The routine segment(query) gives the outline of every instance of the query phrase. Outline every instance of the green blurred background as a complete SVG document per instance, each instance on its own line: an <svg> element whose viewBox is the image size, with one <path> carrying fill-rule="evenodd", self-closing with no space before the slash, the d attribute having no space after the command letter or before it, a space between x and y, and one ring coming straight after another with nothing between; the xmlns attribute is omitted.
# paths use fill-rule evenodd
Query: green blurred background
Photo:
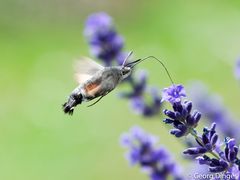
<svg viewBox="0 0 240 180"><path fill-rule="evenodd" d="M207 84L211 90L222 95L225 103L240 118L239 104L240 94L238 84L233 75L233 68L236 58L240 56L240 1L195 1L187 0L159 1L155 0L149 1L129 0L114 1L100 0L96 1L56 0L44 0L40 1L26 0L0 0L0 7L0 111L0 180L67 180L79 180L112 179L116 180L129 179L147 179L146 175L142 174L138 168L129 168L127 161L123 157L125 150L119 146L119 136L133 125L138 124L148 131L160 136L160 145L167 147L181 164L186 164L181 157L182 146L180 141L168 134L168 130L159 117L146 120L130 111L128 102L117 98L117 93L121 91L121 87L106 97L98 104L88 109L85 104L75 110L75 114L71 117L64 114L61 109L61 105L76 85L73 79L72 63L74 59L82 55L89 55L87 44L82 34L84 22L87 16L94 12L105 11L113 17L119 33L125 37L126 43L125 50L133 50L136 58L152 55L162 58L169 69L174 79L178 83L186 84L190 81L200 80ZM150 61L142 64L141 68L148 69L150 78L148 82L161 88L169 85L169 80L160 66Z"/></svg>

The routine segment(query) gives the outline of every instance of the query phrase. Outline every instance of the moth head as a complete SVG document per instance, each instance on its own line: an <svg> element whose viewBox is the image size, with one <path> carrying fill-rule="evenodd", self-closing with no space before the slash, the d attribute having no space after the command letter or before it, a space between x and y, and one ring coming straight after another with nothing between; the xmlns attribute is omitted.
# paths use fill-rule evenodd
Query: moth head
<svg viewBox="0 0 240 180"><path fill-rule="evenodd" d="M121 71L123 79L127 78L131 73L132 69L129 67L124 66L126 67L122 67Z"/></svg>

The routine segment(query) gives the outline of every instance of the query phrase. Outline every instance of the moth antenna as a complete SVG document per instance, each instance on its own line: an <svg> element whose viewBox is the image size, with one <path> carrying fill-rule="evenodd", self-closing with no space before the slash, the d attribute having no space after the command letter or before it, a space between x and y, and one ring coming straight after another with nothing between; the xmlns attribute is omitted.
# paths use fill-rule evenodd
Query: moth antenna
<svg viewBox="0 0 240 180"><path fill-rule="evenodd" d="M129 63L126 65L130 65L132 68L138 64L150 58L152 58L156 60L162 65L166 72L173 86L175 84L171 77L171 76L168 70L162 61L157 58L154 56L148 56L148 57L141 59L136 60L135 62Z"/></svg>
<svg viewBox="0 0 240 180"><path fill-rule="evenodd" d="M126 62L133 53L133 51L130 51L127 56L124 60L122 64L122 66L123 68Z"/></svg>

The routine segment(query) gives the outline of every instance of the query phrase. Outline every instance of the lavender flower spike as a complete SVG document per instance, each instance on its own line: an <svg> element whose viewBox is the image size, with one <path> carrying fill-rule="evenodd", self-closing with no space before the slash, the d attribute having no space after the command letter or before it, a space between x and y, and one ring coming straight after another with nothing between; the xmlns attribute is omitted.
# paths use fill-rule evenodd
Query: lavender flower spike
<svg viewBox="0 0 240 180"><path fill-rule="evenodd" d="M146 117L151 117L159 113L160 110L162 106L162 100L159 94L160 94L158 89L154 87L148 87L147 84L147 73L144 71L138 71L136 77L132 77L127 81L131 87L131 91L129 92L124 92L120 94L120 97L129 99L131 107L136 114L138 114L142 115ZM146 95L150 96L151 102L146 102L145 95Z"/></svg>
<svg viewBox="0 0 240 180"><path fill-rule="evenodd" d="M236 162L238 151L238 146L237 148L235 139L226 138L226 142L225 155L227 161L232 163Z"/></svg>
<svg viewBox="0 0 240 180"><path fill-rule="evenodd" d="M113 22L111 17L107 14L104 12L98 12L100 13L91 14L87 19L85 23L84 35L88 38L90 38L96 34L97 33L104 33L104 31L109 30L114 30Z"/></svg>
<svg viewBox="0 0 240 180"><path fill-rule="evenodd" d="M147 104L145 99L144 101L144 97L140 96L137 96L130 99L132 109L138 114L140 114L146 117L151 117L159 113L160 109L162 105L161 97L158 94L158 89L152 87L148 89L150 90L145 92L147 93L145 94L149 94L152 100L150 101L153 101L149 104L148 102Z"/></svg>
<svg viewBox="0 0 240 180"><path fill-rule="evenodd" d="M131 91L129 92L122 92L120 95L120 97L125 98L130 98L130 99L135 97L139 97L143 96L143 95L147 88L147 81L148 75L147 77L147 72L143 70L141 70L136 72L136 77L131 77L128 82L131 83L128 85L131 85Z"/></svg>
<svg viewBox="0 0 240 180"><path fill-rule="evenodd" d="M180 102L182 97L186 97L186 95L184 87L181 85L173 85L171 86L163 89L162 96L163 100L170 102L171 104L178 103Z"/></svg>
<svg viewBox="0 0 240 180"><path fill-rule="evenodd" d="M110 66L113 60L118 56L121 51L123 47L123 38L119 35L117 33L113 25L111 17L105 13L97 13L89 16L87 20L86 19L84 34L86 37L90 46L90 50L92 54L96 57L100 59L108 66Z"/></svg>
<svg viewBox="0 0 240 180"><path fill-rule="evenodd" d="M188 101L183 102L185 103L179 102L174 102L173 105L173 111L165 109L163 112L169 118L164 119L164 122L167 124L172 124L175 129L173 129L169 132L172 134L176 136L176 137L180 137L188 135L198 124L199 121L201 117L201 113L197 111L195 111L192 113L191 114L192 107L192 103Z"/></svg>
<svg viewBox="0 0 240 180"><path fill-rule="evenodd" d="M192 147L187 149L183 152L184 154L195 155L199 155L203 154L207 152L211 152L215 149L218 138L218 136L215 131L216 125L217 124L213 123L210 129L206 128L203 129L203 133L201 138L200 136L198 140L197 138L196 140L199 145L198 147Z"/></svg>
<svg viewBox="0 0 240 180"><path fill-rule="evenodd" d="M226 175L231 175L232 179L239 179L240 177L240 161L237 156L238 151L239 149L236 145L235 139L227 138L226 139L225 145L226 144L224 151L220 151L218 152L219 156L219 158L210 158L209 156L205 155L198 157L199 164L204 164L209 166L209 171L215 173L223 172Z"/></svg>
<svg viewBox="0 0 240 180"><path fill-rule="evenodd" d="M164 148L159 148L155 147L156 142L156 138L154 136L150 135L145 132L139 127L134 127L129 131L131 132L123 134L121 140L122 140L122 144L123 146L128 148L129 152L127 154L127 158L130 162L132 165L139 164L143 169L147 171L151 180L163 180L167 179L171 177L176 180L181 180L182 178L179 173L179 169L177 165L174 163L169 154Z"/></svg>
<svg viewBox="0 0 240 180"><path fill-rule="evenodd" d="M186 154L190 155L194 157L198 154L200 156L195 159L197 159L200 165L205 165L209 166L208 168L209 172L214 173L219 173L221 172L223 176L228 177L226 176L231 176L231 179L238 180L240 173L240 161L237 156L239 149L236 145L236 143L234 139L228 138L225 139L225 146L226 144L224 151L221 150L221 144L218 140L218 136L216 132L216 125L214 122L209 130L209 128L205 128L203 129L203 133L201 137L197 136L197 134L194 135L196 141L199 145L199 146L186 149L183 153ZM210 154L211 156L207 155Z"/></svg>

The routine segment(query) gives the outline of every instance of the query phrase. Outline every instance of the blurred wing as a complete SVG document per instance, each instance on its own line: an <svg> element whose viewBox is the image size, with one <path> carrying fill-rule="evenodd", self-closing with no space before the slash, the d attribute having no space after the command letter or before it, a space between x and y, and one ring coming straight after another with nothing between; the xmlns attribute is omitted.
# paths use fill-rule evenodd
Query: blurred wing
<svg viewBox="0 0 240 180"><path fill-rule="evenodd" d="M104 67L94 61L89 58L85 57L83 57L74 64L75 77L76 81L80 84L83 83L89 79L98 71L103 69Z"/></svg>
<svg viewBox="0 0 240 180"><path fill-rule="evenodd" d="M91 75L83 74L75 73L74 77L76 81L80 84L84 83L85 82L92 77Z"/></svg>

